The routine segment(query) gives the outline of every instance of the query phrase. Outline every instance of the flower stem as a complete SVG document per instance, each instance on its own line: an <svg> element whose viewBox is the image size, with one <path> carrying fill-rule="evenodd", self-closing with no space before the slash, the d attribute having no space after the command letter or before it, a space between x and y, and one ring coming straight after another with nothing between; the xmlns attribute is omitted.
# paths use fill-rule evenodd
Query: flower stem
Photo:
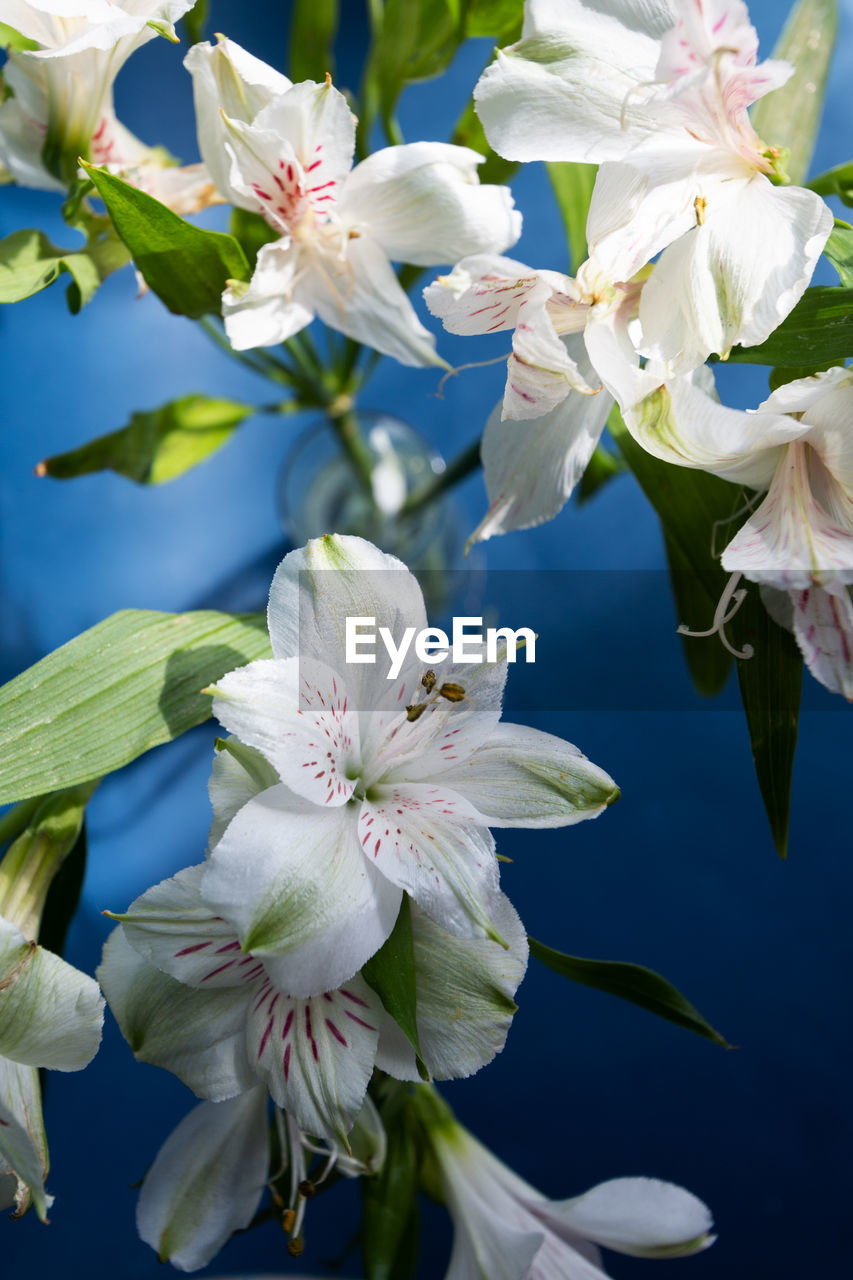
<svg viewBox="0 0 853 1280"><path fill-rule="evenodd" d="M346 455L350 462L359 481L369 497L373 500L373 459L366 442L360 430L356 412L348 397L342 397L342 402L337 411L334 403L328 406L327 412L331 424Z"/></svg>
<svg viewBox="0 0 853 1280"><path fill-rule="evenodd" d="M400 517L408 516L421 510L454 487L481 466L481 440L477 439L451 461L445 470L433 477L409 496L400 511Z"/></svg>

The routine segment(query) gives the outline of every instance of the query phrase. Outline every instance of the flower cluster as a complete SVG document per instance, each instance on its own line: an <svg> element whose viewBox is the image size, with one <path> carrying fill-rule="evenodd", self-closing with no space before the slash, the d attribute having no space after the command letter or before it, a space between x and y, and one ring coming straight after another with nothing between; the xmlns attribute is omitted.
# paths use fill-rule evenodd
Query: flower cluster
<svg viewBox="0 0 853 1280"><path fill-rule="evenodd" d="M765 494L723 553L722 566L786 594L772 611L790 626L814 675L833 690L853 694L853 610L847 585L853 578L853 514L849 448L852 403L849 373L840 367L781 387L753 414L725 409L717 402L705 360L765 341L803 295L832 227L832 214L818 195L783 184L782 155L756 135L746 109L793 73L786 62L757 62L757 38L741 0L664 0L629 11L619 0L526 0L523 36L486 70L474 94L489 144L507 159L591 162L599 165L586 228L590 255L573 278L493 255L470 256L424 290L428 306L454 334L513 332L504 402L488 421L482 451L490 507L472 540L540 523L558 513L588 464L615 399L628 428L647 451L679 465L702 468Z"/></svg>
<svg viewBox="0 0 853 1280"><path fill-rule="evenodd" d="M399 561L357 538L328 536L286 556L272 584L268 619L273 655L223 677L214 689L214 711L233 736L220 744L211 776L212 827L207 860L145 892L120 918L97 975L135 1056L173 1071L214 1108L210 1134L265 1111L267 1094L301 1131L346 1151L375 1067L400 1080L469 1076L503 1047L515 1006L512 998L527 966L527 939L517 915L500 888L492 826L560 827L597 816L619 794L611 778L567 742L534 729L499 723L507 656L468 667L450 664L439 678L411 653L396 678L389 679L388 662L355 666L345 661L345 617L371 615L398 643L407 627L426 628L424 601L417 581ZM389 996L378 957L387 941L394 966L411 954L417 1026L412 1027ZM149 1203L161 1194L149 1187L175 1175L168 1143L147 1182ZM216 1232L203 1247L195 1237L187 1257L200 1266L223 1242ZM259 1194L252 1176L235 1212ZM197 1112L184 1125L208 1125ZM183 1152L183 1135L169 1141Z"/></svg>

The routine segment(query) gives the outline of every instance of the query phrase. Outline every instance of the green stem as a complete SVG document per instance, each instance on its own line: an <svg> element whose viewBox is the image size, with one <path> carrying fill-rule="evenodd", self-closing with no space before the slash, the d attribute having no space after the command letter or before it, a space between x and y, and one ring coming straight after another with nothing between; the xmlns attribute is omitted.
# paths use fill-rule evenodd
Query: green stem
<svg viewBox="0 0 853 1280"><path fill-rule="evenodd" d="M207 317L202 317L199 322L204 333L223 351L232 359L254 372L280 384L286 385L293 380L290 371L279 361L267 353L260 351L243 352L235 350L217 325Z"/></svg>
<svg viewBox="0 0 853 1280"><path fill-rule="evenodd" d="M13 923L28 938L37 938L44 905L51 882L77 839L83 822L86 805L99 780L83 784L40 798L26 826L8 850L0 863L0 915Z"/></svg>
<svg viewBox="0 0 853 1280"><path fill-rule="evenodd" d="M373 497L373 458L359 427L356 413L351 404L336 413L332 404L327 410L329 419L343 450L348 458L360 483L372 501Z"/></svg>
<svg viewBox="0 0 853 1280"><path fill-rule="evenodd" d="M444 471L436 475L409 496L400 511L400 517L412 515L430 504L446 492L454 487L481 466L481 458L480 454L481 442L478 438L452 461Z"/></svg>
<svg viewBox="0 0 853 1280"><path fill-rule="evenodd" d="M26 827L41 803L44 797L35 797L17 803L0 817L0 848L15 839Z"/></svg>

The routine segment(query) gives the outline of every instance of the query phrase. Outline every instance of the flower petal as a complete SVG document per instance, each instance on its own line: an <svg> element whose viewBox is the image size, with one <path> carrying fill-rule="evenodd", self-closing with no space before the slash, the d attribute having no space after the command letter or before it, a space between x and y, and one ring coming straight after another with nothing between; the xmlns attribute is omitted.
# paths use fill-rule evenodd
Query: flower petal
<svg viewBox="0 0 853 1280"><path fill-rule="evenodd" d="M493 411L487 423L481 446L485 482L490 505L486 514L469 539L470 543L486 540L496 535L537 525L556 516L570 496L585 470L600 437L613 401L605 391L594 397L571 393L552 411L534 420L522 424L502 419L500 405Z"/></svg>
<svg viewBox="0 0 853 1280"><path fill-rule="evenodd" d="M344 95L329 82L319 83L305 81L274 97L258 114L254 122L258 129L276 134L290 143L306 175L305 191L312 203L323 201L316 207L323 212L329 211L324 206L335 204L341 198L341 184L350 170L354 153L356 121Z"/></svg>
<svg viewBox="0 0 853 1280"><path fill-rule="evenodd" d="M439 277L424 289L423 295L430 312L441 319L448 332L467 336L515 329L523 309L529 312L544 307L554 291L552 285L544 275L510 258L485 254L468 257L459 262L448 275ZM566 287L570 286L569 278L565 277Z"/></svg>
<svg viewBox="0 0 853 1280"><path fill-rule="evenodd" d="M362 805L358 823L358 834L367 862L375 867L391 882L409 893L418 905L447 931L464 938L487 936L503 941L493 922L498 883L497 862L490 833L471 819L469 806L451 789L425 784L401 783L393 786L378 786L371 791L372 798Z"/></svg>
<svg viewBox="0 0 853 1280"><path fill-rule="evenodd" d="M304 1132L348 1145L346 1137L361 1109L375 1062L381 1005L375 994L357 974L341 990L328 992L309 1000L295 1000L267 982L252 1003L247 1026L247 1050L256 1070L264 1078L276 1104L291 1113Z"/></svg>
<svg viewBox="0 0 853 1280"><path fill-rule="evenodd" d="M521 231L521 216L516 210L508 186L480 185L476 170L483 157L467 148L443 143L420 142L381 149L357 165L345 182L338 211L347 227L364 227L392 260L424 266L456 262L470 254L503 251L517 240Z"/></svg>
<svg viewBox="0 0 853 1280"><path fill-rule="evenodd" d="M436 352L434 336L421 324L386 255L371 234L355 234L343 242L330 239L327 247L318 246L310 266L306 265L298 279L294 296L296 301L311 309L330 327L408 366L423 367L444 366L445 362Z"/></svg>
<svg viewBox="0 0 853 1280"><path fill-rule="evenodd" d="M387 679L391 664L383 644L376 642L376 663L347 663L346 618L372 618L376 629L385 628L398 651L409 628L416 634L428 626L423 596L416 578L401 561L360 538L344 535L326 535L287 555L276 572L270 591L268 619L272 648L276 658L293 658L303 654L314 656L345 675L361 720L360 734L363 754L368 750L371 735L379 732L386 718L398 715L420 677L420 666L411 644L397 680Z"/></svg>
<svg viewBox="0 0 853 1280"><path fill-rule="evenodd" d="M235 928L245 950L260 958L277 987L303 999L332 990L349 980L390 935L398 913L402 894L362 856L357 840L355 812L348 806L332 809L309 805L282 786L263 792L239 810L211 855L201 884L205 902Z"/></svg>
<svg viewBox="0 0 853 1280"><path fill-rule="evenodd" d="M261 753L231 736L215 753L208 785L208 791L213 811L213 818L208 843L209 850L216 844L230 821L248 800L260 792L279 783L278 774Z"/></svg>
<svg viewBox="0 0 853 1280"><path fill-rule="evenodd" d="M157 1251L160 1261L169 1261L180 1270L191 1271L206 1265L235 1231L246 1228L254 1215L265 1186L269 1162L265 1089L258 1087L231 1100L217 1103L205 1102L189 1113L166 1140L144 1180L137 1207L137 1225L141 1238Z"/></svg>
<svg viewBox="0 0 853 1280"><path fill-rule="evenodd" d="M842 582L825 581L790 595L793 606L792 629L806 664L814 677L832 692L839 693L849 701L853 701L853 602L846 586Z"/></svg>
<svg viewBox="0 0 853 1280"><path fill-rule="evenodd" d="M641 93L653 80L658 54L657 42L639 30L631 30L620 21L629 7L622 3L615 17L576 0L525 5L525 22L522 41L501 53L481 77L474 94L477 111L491 147L509 160L599 161L622 158L653 121L643 109Z"/></svg>
<svg viewBox="0 0 853 1280"><path fill-rule="evenodd" d="M444 931L416 907L411 910L416 976L417 1025L421 1055L432 1076L438 1080L468 1077L492 1060L503 1048L516 1007L513 998L527 967L528 947L524 928L509 900L500 893L493 909L494 924L509 946L505 949L489 938L459 938ZM414 1051L407 1040L407 1052L384 1030L376 1065L399 1079L418 1080ZM391 1051L386 1059L382 1051L387 1043Z"/></svg>
<svg viewBox="0 0 853 1280"><path fill-rule="evenodd" d="M116 929L106 943L98 976L117 1022L136 1059L170 1070L199 1096L215 1102L230 1098L255 1086L258 1076L246 1054L245 1035L247 1001L252 995L245 987L198 989L182 983L158 970L131 946L123 928Z"/></svg>
<svg viewBox="0 0 853 1280"><path fill-rule="evenodd" d="M503 417L513 419L536 419L562 403L572 390L591 396L601 390L601 383L590 367L581 343L570 344L559 337L549 314L544 310L538 312L526 311L520 318L513 337L513 350L508 363L508 374L503 403ZM573 354L577 355L591 375L591 382L583 375Z"/></svg>
<svg viewBox="0 0 853 1280"><path fill-rule="evenodd" d="M20 1065L0 1055L0 1183L4 1184L3 1195L11 1190L16 1217L23 1215L32 1202L40 1219L45 1223L52 1198L45 1193L44 1183L48 1170L47 1144L42 1115L41 1094L38 1073L36 1067ZM14 1185L10 1186L7 1180L10 1174L14 1175Z"/></svg>
<svg viewBox="0 0 853 1280"><path fill-rule="evenodd" d="M96 983L89 977L33 942L28 942L10 922L0 917L0 1054L22 1064L68 1071L83 1069L92 1059L100 1046L104 1004Z"/></svg>
<svg viewBox="0 0 853 1280"><path fill-rule="evenodd" d="M285 659L260 659L223 677L216 684L213 712L225 727L247 745L261 751L287 785L299 795L319 805L338 806L346 804L354 792L360 759L358 714L342 678L323 663L308 657Z"/></svg>
<svg viewBox="0 0 853 1280"><path fill-rule="evenodd" d="M709 1247L715 1238L711 1234L713 1220L707 1206L695 1196L677 1185L650 1178L616 1178L600 1184L578 1197L560 1203L544 1201L529 1206L544 1223L571 1243L575 1235L624 1254L660 1258L686 1256Z"/></svg>
<svg viewBox="0 0 853 1280"><path fill-rule="evenodd" d="M455 787L479 812L481 821L487 826L542 828L570 825L597 816L619 796L618 788L607 773L589 760L573 745L560 738L526 726L501 723L478 750L459 766L453 778Z"/></svg>
<svg viewBox="0 0 853 1280"><path fill-rule="evenodd" d="M663 252L642 292L640 312L646 355L669 364L674 372L686 372L714 353L726 355L737 342L748 347L763 342L792 309L807 287L832 226L832 215L820 197L799 187L775 187L760 173L739 182L723 174L712 186L709 178L704 191L706 205L702 222Z"/></svg>
<svg viewBox="0 0 853 1280"><path fill-rule="evenodd" d="M222 295L222 312L226 333L231 344L237 351L262 346L277 345L300 331L313 320L312 309L293 300L293 285L299 266L299 251L285 238L262 246L249 287L241 283L232 283Z"/></svg>
<svg viewBox="0 0 853 1280"><path fill-rule="evenodd" d="M193 46L184 59L184 65L192 76L194 103L200 152L217 187L225 195L230 196L230 159L225 150L225 143L228 133L221 114L251 123L260 111L273 97L286 91L292 85L288 79L232 41L218 35L216 45L200 43Z"/></svg>

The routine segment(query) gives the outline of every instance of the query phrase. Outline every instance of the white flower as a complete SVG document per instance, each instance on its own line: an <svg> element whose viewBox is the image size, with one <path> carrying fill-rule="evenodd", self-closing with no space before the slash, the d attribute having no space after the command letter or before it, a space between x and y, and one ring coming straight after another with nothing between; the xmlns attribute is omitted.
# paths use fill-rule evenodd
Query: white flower
<svg viewBox="0 0 853 1280"><path fill-rule="evenodd" d="M305 82L294 86L227 40L218 46L195 45L185 62L193 77L201 154L224 196L239 207L261 214L281 238L263 247L250 285L232 285L222 298L226 330L233 345L239 349L279 343L303 328L316 315L331 327L409 365L439 364L431 334L422 326L390 266L391 259L424 266L453 261L477 251L502 251L518 238L521 223L507 188L479 185L475 172L483 157L465 148L428 142L385 148L352 169L356 122L343 96L331 86Z"/></svg>
<svg viewBox="0 0 853 1280"><path fill-rule="evenodd" d="M452 664L420 661L411 642L427 625L421 588L402 563L359 538L328 536L286 556L273 581L268 615L273 659L257 661L222 678L215 688L214 712L229 731L262 753L268 763L265 790L247 801L235 797L232 819L213 845L202 887L204 900L235 929L243 947L260 957L280 985L298 997L314 996L346 982L383 943L395 924L404 890L444 930L459 937L501 936L493 914L498 898L498 867L489 826L555 827L596 816L619 794L611 778L563 739L518 725L498 725L507 660ZM370 617L399 651L404 635L410 646L396 679L387 679L391 663L381 651L375 664L346 663L346 617Z"/></svg>
<svg viewBox="0 0 853 1280"><path fill-rule="evenodd" d="M218 1102L264 1084L276 1102L306 1132L348 1147L347 1135L364 1104L365 1092L375 1065L402 1079L418 1079L414 1050L384 1009L379 998L358 973L338 988L305 1000L290 996L260 959L242 951L233 929L205 905L200 890L204 866L187 869L145 893L119 918L123 924L108 941L98 975L117 1020L137 1057L173 1071L200 1096ZM424 1063L439 1078L470 1075L502 1049L515 1007L512 997L527 967L527 944L523 928L508 901L502 897L496 915L508 941L508 952L489 939L452 939L414 908L412 915L418 1034Z"/></svg>
<svg viewBox="0 0 853 1280"><path fill-rule="evenodd" d="M13 923L0 915L0 1208L15 1204L19 1216L33 1203L43 1221L52 1200L43 1189L47 1168L47 1147L42 1118L38 1068L75 1072L89 1064L100 1044L104 1004L95 981L23 936Z"/></svg>
<svg viewBox="0 0 853 1280"><path fill-rule="evenodd" d="M808 588L827 574L849 583L853 577L853 370L835 368L779 387L755 411L741 412L724 407L687 379L679 379L648 396L625 420L640 444L655 455L676 464L705 470L764 493L763 499L722 553L722 567L756 581L791 590Z"/></svg>
<svg viewBox="0 0 853 1280"><path fill-rule="evenodd" d="M13 94L0 107L0 160L15 181L26 186L63 190L76 174L78 156L123 167L144 162L156 166L153 154L116 122L112 101L113 80L130 54L157 33L176 39L172 23L192 7L191 0L0 0L0 19L38 47L11 53L2 73ZM191 203L185 192L177 202L186 208ZM186 181L189 185L197 175L189 174Z"/></svg>
<svg viewBox="0 0 853 1280"><path fill-rule="evenodd" d="M527 0L522 41L501 54L480 80L474 98L490 144L505 157L601 163L586 228L594 269L613 281L628 280L658 253L662 254L639 303L645 356L667 363L672 373L689 372L714 352L725 355L736 342L751 346L764 340L802 296L832 226L832 214L818 196L800 188L774 186L767 175L773 173L779 157L756 136L747 114L748 105L786 80L792 69L785 63L756 64L757 38L740 0L653 0L639 7L620 0Z"/></svg>
<svg viewBox="0 0 853 1280"><path fill-rule="evenodd" d="M762 599L776 622L792 632L811 675L832 692L840 694L853 703L853 600L843 575L821 575L820 580L805 588L784 592L772 587L762 587Z"/></svg>
<svg viewBox="0 0 853 1280"><path fill-rule="evenodd" d="M597 1245L642 1258L672 1258L696 1253L713 1243L711 1214L705 1205L689 1192L673 1184L642 1177L621 1178L602 1183L576 1198L553 1202L521 1179L448 1115L442 1105L427 1126L428 1139L439 1168L440 1179L455 1226L453 1250L445 1280L598 1280L605 1275Z"/></svg>

